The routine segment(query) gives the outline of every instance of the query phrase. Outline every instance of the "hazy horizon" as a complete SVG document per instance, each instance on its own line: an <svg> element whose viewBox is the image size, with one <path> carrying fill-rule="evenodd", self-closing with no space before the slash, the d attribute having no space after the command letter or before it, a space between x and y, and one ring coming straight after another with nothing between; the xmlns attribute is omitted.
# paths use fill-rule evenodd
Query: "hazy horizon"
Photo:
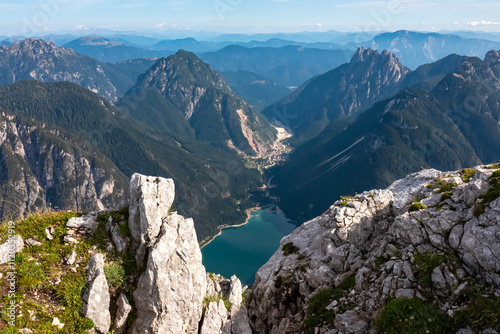
<svg viewBox="0 0 500 334"><path fill-rule="evenodd" d="M82 34L97 30L144 32L161 35L189 32L195 34L200 32L213 34L234 33L250 34L269 33L323 32L331 30L343 32L365 32L406 30L432 32L466 30L488 32L500 32L500 2L489 0L477 2L459 0L452 3L448 1L408 0L375 1L371 0L341 1L334 2L323 0L256 0L252 2L243 0L186 1L130 0L125 1L111 0L107 1L101 0L42 0L34 4L26 0L7 0L0 4L0 34L8 36L23 35L35 35L66 33Z"/></svg>

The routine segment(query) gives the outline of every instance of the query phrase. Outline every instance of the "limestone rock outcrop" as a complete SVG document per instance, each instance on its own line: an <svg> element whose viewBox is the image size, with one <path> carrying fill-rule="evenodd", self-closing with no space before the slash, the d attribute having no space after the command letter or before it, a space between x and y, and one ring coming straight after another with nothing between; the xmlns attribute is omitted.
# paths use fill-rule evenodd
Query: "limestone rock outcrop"
<svg viewBox="0 0 500 334"><path fill-rule="evenodd" d="M24 247L24 242L22 238L18 235L12 235L7 241L0 245L0 264L4 264L10 261L14 260L15 253L18 253L22 251Z"/></svg>
<svg viewBox="0 0 500 334"><path fill-rule="evenodd" d="M131 179L130 184L129 226L133 239L133 246L136 251L136 258L139 265L143 264L146 248L154 245L162 227L163 219L167 217L175 197L175 188L173 180L157 177L150 177L138 174L134 174Z"/></svg>
<svg viewBox="0 0 500 334"><path fill-rule="evenodd" d="M95 254L90 260L87 266L88 278L87 276L88 288L83 296L83 301L82 312L84 316L92 320L97 331L104 334L108 333L111 323L111 318L109 310L110 302L109 288L106 279L104 272L104 258L102 254Z"/></svg>
<svg viewBox="0 0 500 334"><path fill-rule="evenodd" d="M127 320L132 308L126 297L124 293L121 293L118 299L117 304L117 310L115 318L113 325L113 334L120 334L125 333L126 328Z"/></svg>
<svg viewBox="0 0 500 334"><path fill-rule="evenodd" d="M418 298L425 302L434 301L444 315L451 318L454 313L467 309L473 286L480 284L484 298L500 298L500 172L497 165L455 172L441 172L434 170L424 170L397 181L386 190L375 190L338 201L322 215L302 225L291 234L282 239L280 248L258 272L251 292L247 294L247 305L252 327L255 333L374 333L379 330L374 319L384 308L389 300L404 298ZM328 301L319 309L319 303Z"/></svg>
<svg viewBox="0 0 500 334"><path fill-rule="evenodd" d="M223 333L225 326L228 327L228 321L227 323L228 314L227 310L222 299L217 302L210 302L205 312L203 324L200 333L203 334L219 334ZM231 333L230 331L227 333Z"/></svg>
<svg viewBox="0 0 500 334"><path fill-rule="evenodd" d="M202 307L204 295L206 288L206 273L201 261L201 253L197 240L193 220L184 218L176 214L172 214L164 217L160 217L163 221L159 235L153 245L149 247L148 252L147 266L145 272L141 275L137 288L133 294L138 316L133 328L133 333L198 333L198 324L202 316Z"/></svg>

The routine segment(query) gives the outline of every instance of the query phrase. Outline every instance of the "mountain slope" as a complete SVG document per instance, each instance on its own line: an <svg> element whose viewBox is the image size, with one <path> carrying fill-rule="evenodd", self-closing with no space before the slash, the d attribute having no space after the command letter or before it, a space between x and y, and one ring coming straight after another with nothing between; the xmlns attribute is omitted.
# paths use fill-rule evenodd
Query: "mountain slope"
<svg viewBox="0 0 500 334"><path fill-rule="evenodd" d="M227 83L234 92L237 95L250 105L255 111L261 111L266 107L290 94L291 90L273 81L254 73L246 71L235 71L233 72L222 72L221 74Z"/></svg>
<svg viewBox="0 0 500 334"><path fill-rule="evenodd" d="M136 78L135 73L126 72L124 66L104 63L88 57L80 55L74 51L63 47L59 48L53 44L41 40L27 39L9 46L0 46L0 85L8 85L23 80L36 80L44 82L65 81L76 83L95 92L111 101L115 101L127 91L135 82Z"/></svg>
<svg viewBox="0 0 500 334"><path fill-rule="evenodd" d="M132 103L126 103L137 99L143 94L147 94L148 98L141 98L142 102L133 108L128 108L128 112L136 119L145 123L159 131L172 131L173 127L180 129L183 135L189 135L194 134L194 139L205 142L223 146L234 147L248 154L264 154L269 151L276 138L276 132L264 117L254 112L240 99L234 95L221 76L198 58L192 53L180 50L176 55L160 59L145 73L139 77L136 85L129 92L119 105L128 107ZM163 97L165 101L158 100L158 94ZM186 130L190 127L192 131Z"/></svg>
<svg viewBox="0 0 500 334"><path fill-rule="evenodd" d="M242 46L232 45L226 47L219 51L200 54L200 58L209 64L216 70L222 72L227 72L241 70L253 72L277 82L285 87L298 86L316 75L324 73L345 63L352 57L353 51L311 49L298 46L289 46L278 48L247 48Z"/></svg>
<svg viewBox="0 0 500 334"><path fill-rule="evenodd" d="M267 108L262 112L272 121L276 120L289 126L295 134L295 140L300 142L312 138L317 135L332 121L350 118L356 115L375 102L388 97L395 93L402 82L410 71L400 63L396 57L386 51L382 53L369 49L359 48L350 63L346 64L313 79L304 84L299 90L281 101Z"/></svg>
<svg viewBox="0 0 500 334"><path fill-rule="evenodd" d="M405 65L413 69L423 64L433 62L446 56L453 53L469 56L482 56L492 49L500 49L500 42L481 39L467 39L454 35L446 35L435 33L426 33L401 30L391 33L384 33L374 37L373 41L367 46L381 50L387 50L395 54L401 61Z"/></svg>
<svg viewBox="0 0 500 334"><path fill-rule="evenodd" d="M233 150L216 148L202 142L191 140L178 141L167 135L160 135L129 117L104 99L77 85L65 82L55 83L42 83L35 81L23 81L12 85L0 88L0 107L10 111L17 116L29 118L36 122L45 124L49 128L55 126L75 137L74 142L86 152L97 146L100 153L109 159L108 167L116 166L120 175L128 177L136 172L172 177L177 183L177 210L198 220L197 226L198 236L201 241L216 234L219 226L236 224L246 219L245 210L251 204L248 199L248 190L257 189L261 181L261 176L257 171L244 168L240 158ZM72 184L64 183L65 189L72 189ZM73 208L70 204L60 208ZM67 182L72 182L68 176Z"/></svg>
<svg viewBox="0 0 500 334"><path fill-rule="evenodd" d="M378 103L362 114L349 126L340 128L333 123L318 137L298 148L286 164L273 170L273 182L278 186L272 192L281 198L281 206L289 218L303 221L325 210L329 202L340 196L375 187L383 187L398 178L415 171L421 166L449 170L500 160L500 136L499 113L500 83L489 64L477 58L465 58L452 74L447 75L434 88L427 90L406 88L390 99ZM499 62L498 52L492 52L487 58L493 67Z"/></svg>
<svg viewBox="0 0 500 334"><path fill-rule="evenodd" d="M64 47L74 50L80 54L94 58L104 62L114 63L127 60L140 58L159 57L164 57L174 53L170 51L153 51L124 44L120 42L114 41L98 36L85 36L64 44Z"/></svg>

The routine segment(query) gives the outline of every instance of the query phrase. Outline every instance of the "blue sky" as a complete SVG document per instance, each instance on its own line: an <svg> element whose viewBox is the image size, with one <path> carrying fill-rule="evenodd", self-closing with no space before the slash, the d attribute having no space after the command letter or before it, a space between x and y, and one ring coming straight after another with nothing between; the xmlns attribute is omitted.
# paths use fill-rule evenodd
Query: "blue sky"
<svg viewBox="0 0 500 334"><path fill-rule="evenodd" d="M0 34L18 34L25 30L33 30L51 32L63 30L84 30L90 28L102 28L116 30L197 30L238 33L316 31L334 30L349 31L385 30L390 31L404 29L428 31L451 30L469 30L500 31L500 2L496 0L465 1L401 0L382 1L362 0L346 1L314 0L141 0L2 0L0 4Z"/></svg>

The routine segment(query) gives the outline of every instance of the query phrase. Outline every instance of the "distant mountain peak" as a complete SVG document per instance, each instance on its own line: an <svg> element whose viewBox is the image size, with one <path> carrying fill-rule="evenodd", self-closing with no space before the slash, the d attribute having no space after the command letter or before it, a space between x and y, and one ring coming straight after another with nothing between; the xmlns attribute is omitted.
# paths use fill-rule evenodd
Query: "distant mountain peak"
<svg viewBox="0 0 500 334"><path fill-rule="evenodd" d="M69 55L77 55L77 53L73 50L62 47L57 47L54 43L41 40L41 39L28 38L26 39L15 43L9 48L11 54L18 53L24 55L36 55L49 54L54 56Z"/></svg>
<svg viewBox="0 0 500 334"><path fill-rule="evenodd" d="M210 87L219 89L225 92L231 91L220 75L216 72L207 64L202 61L193 53L183 50L179 50L176 54L168 57L158 59L154 65L144 74L139 77L136 86L152 88L156 88L164 95L173 95L177 94L186 95L182 91L188 86L194 87L195 86L200 87L205 89Z"/></svg>
<svg viewBox="0 0 500 334"><path fill-rule="evenodd" d="M404 66L395 55L386 51L381 53L376 49L362 47L357 50L350 63L341 66L315 78L308 82L291 95L274 105L264 110L263 113L271 119L276 120L277 116L285 114L297 116L287 121L299 140L307 140L319 134L330 122L349 118L356 115L374 103L390 96L396 92L402 82L411 70Z"/></svg>
<svg viewBox="0 0 500 334"><path fill-rule="evenodd" d="M364 49L366 48L363 47L359 47L356 51L351 60L351 64L352 63L363 61L373 53L379 54L379 52L378 51L371 48Z"/></svg>
<svg viewBox="0 0 500 334"><path fill-rule="evenodd" d="M389 60L392 66L396 65L400 67L404 67L403 66L397 56L387 50L383 50L381 54L377 49L368 48L366 49L363 47L359 47L351 60L351 65L359 62L363 62L382 63L387 60Z"/></svg>
<svg viewBox="0 0 500 334"><path fill-rule="evenodd" d="M208 142L223 143L242 152L265 154L270 151L270 146L275 140L275 131L265 118L251 110L246 103L234 94L221 76L208 65L191 52L180 50L174 55L160 59L145 73L138 78L136 86L131 89L128 94L135 94L140 91L147 90L157 91L167 102L168 107L163 108L159 113L159 118L164 119L181 116L184 120L180 123L184 129L187 125L194 131L196 139ZM161 131L167 130L172 127L172 119L163 123L168 124L166 128L157 124L153 126L159 126ZM144 115L140 111L135 114L139 120L144 119Z"/></svg>
<svg viewBox="0 0 500 334"><path fill-rule="evenodd" d="M489 65L496 64L500 62L500 51L496 50L491 50L486 54L485 59L484 61Z"/></svg>
<svg viewBox="0 0 500 334"><path fill-rule="evenodd" d="M14 43L11 47L0 45L0 85L8 85L23 80L37 80L43 82L53 82L66 81L78 84L114 102L136 82L137 74L129 70L139 66L141 73L146 66L141 65L135 66L104 63L80 54L68 47L58 47L54 43L32 38L28 38Z"/></svg>

